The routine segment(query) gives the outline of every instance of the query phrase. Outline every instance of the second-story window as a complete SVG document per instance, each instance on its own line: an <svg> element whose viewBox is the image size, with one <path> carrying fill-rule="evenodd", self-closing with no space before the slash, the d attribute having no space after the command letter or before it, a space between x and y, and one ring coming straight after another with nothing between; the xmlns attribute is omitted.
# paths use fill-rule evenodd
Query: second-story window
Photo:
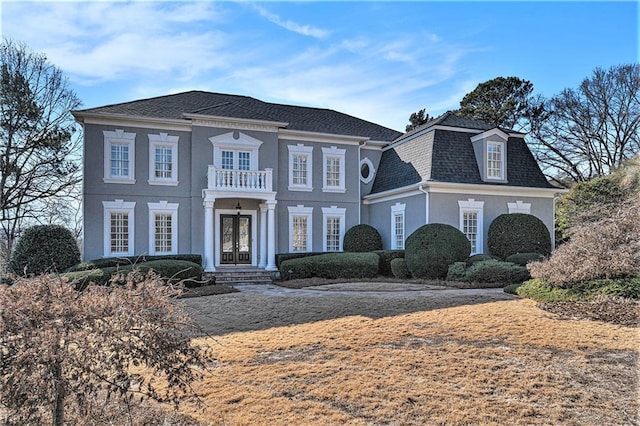
<svg viewBox="0 0 640 426"><path fill-rule="evenodd" d="M251 153L246 151L221 150L221 168L229 170L251 170Z"/></svg>
<svg viewBox="0 0 640 426"><path fill-rule="evenodd" d="M288 146L289 158L289 184L288 189L292 191L310 191L313 189L312 184L312 153L313 147L305 146L301 144Z"/></svg>
<svg viewBox="0 0 640 426"><path fill-rule="evenodd" d="M178 136L171 136L166 133L149 134L149 184L154 185L178 185L178 176L177 172L178 164Z"/></svg>
<svg viewBox="0 0 640 426"><path fill-rule="evenodd" d="M345 149L339 149L335 146L330 148L322 148L323 156L323 192L346 192L345 183Z"/></svg>
<svg viewBox="0 0 640 426"><path fill-rule="evenodd" d="M103 181L106 183L114 183L135 184L135 133L128 133L120 129L113 131L103 131L104 139L104 172Z"/></svg>

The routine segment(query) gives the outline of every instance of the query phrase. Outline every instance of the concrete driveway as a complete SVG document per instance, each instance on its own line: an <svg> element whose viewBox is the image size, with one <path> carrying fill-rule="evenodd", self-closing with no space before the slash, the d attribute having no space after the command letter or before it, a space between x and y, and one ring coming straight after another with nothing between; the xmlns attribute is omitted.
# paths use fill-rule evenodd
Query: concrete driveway
<svg viewBox="0 0 640 426"><path fill-rule="evenodd" d="M502 289L454 289L445 287L395 283L356 283L335 284L297 289L290 289L273 285L239 285L235 287L241 292L219 295L184 299L178 300L195 319L203 335L220 335L228 333L257 330L326 320L350 316L363 316L374 318L402 315L414 312L444 308L462 305L517 300L516 296L504 293Z"/></svg>

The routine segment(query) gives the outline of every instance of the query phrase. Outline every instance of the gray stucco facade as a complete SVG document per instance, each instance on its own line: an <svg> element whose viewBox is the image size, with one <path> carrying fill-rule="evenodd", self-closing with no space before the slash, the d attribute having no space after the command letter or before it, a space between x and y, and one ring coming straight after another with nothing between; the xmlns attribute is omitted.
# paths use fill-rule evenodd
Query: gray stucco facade
<svg viewBox="0 0 640 426"><path fill-rule="evenodd" d="M424 223L447 223L459 228L466 226L461 218L477 220L479 251L485 251L488 226L501 213L525 211L540 218L553 234L553 201L556 190L547 184L520 135L447 115L406 135L335 111L265 103L251 98L201 92L187 93L73 112L84 127L84 258L171 253L202 253L207 270L223 267L246 266L274 269L274 253L294 251L340 251L344 232L358 223L369 223L381 232L385 248L401 248L404 238ZM498 151L492 164L485 156L489 142Z"/></svg>

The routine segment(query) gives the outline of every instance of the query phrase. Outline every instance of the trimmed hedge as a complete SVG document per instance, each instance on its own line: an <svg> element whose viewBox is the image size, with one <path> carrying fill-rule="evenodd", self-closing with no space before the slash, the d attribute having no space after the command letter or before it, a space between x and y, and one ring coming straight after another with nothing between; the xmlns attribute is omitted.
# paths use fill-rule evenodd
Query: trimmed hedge
<svg viewBox="0 0 640 426"><path fill-rule="evenodd" d="M293 252L291 253L279 253L275 255L276 267L280 270L281 265L285 260L302 258L306 257L315 256L332 253L334 252Z"/></svg>
<svg viewBox="0 0 640 426"><path fill-rule="evenodd" d="M382 238L377 229L370 225L366 224L360 224L352 227L345 234L343 240L343 248L345 252L369 252L378 250L382 250L383 245Z"/></svg>
<svg viewBox="0 0 640 426"><path fill-rule="evenodd" d="M202 256L198 254L179 254L177 255L146 255L122 257L104 258L91 260L79 263L67 269L66 272L84 271L103 268L128 266L145 262L159 260L174 260L191 262L200 265L202 264Z"/></svg>
<svg viewBox="0 0 640 426"><path fill-rule="evenodd" d="M406 239L405 250L405 257L409 271L414 278L434 279L445 278L447 274L449 265L459 261L463 261L468 258L471 250L470 242L462 232L453 226L445 224L429 224L421 226Z"/></svg>
<svg viewBox="0 0 640 426"><path fill-rule="evenodd" d="M548 303L577 300L589 300L601 295L605 295L636 300L640 300L640 277L635 277L626 279L604 279L587 281L576 284L571 288L559 288L552 285L541 279L534 279L527 281L521 286L516 291L519 296L530 298L541 303Z"/></svg>
<svg viewBox="0 0 640 426"><path fill-rule="evenodd" d="M488 233L488 246L490 253L502 259L506 259L509 256L518 253L538 253L547 257L551 252L551 239L549 231L542 221L533 215L520 213L513 213L499 215L491 224Z"/></svg>
<svg viewBox="0 0 640 426"><path fill-rule="evenodd" d="M526 267L507 262L492 259L490 260L480 261L473 264L468 268L464 262L458 262L450 265L447 276L447 280L454 281L458 281L484 283L521 283L531 278Z"/></svg>
<svg viewBox="0 0 640 426"><path fill-rule="evenodd" d="M327 278L366 278L375 277L378 273L379 256L373 253L330 253L320 255L286 260L281 263L280 270L281 276L296 279L316 277Z"/></svg>
<svg viewBox="0 0 640 426"><path fill-rule="evenodd" d="M373 252L380 257L379 266L379 275L390 277L394 276L391 266L391 260L398 258L404 258L405 254L405 250L378 250Z"/></svg>
<svg viewBox="0 0 640 426"><path fill-rule="evenodd" d="M48 272L63 271L80 261L80 252L76 240L70 231L62 226L56 225L38 225L26 229L17 244L7 267L17 275L36 275Z"/></svg>
<svg viewBox="0 0 640 426"><path fill-rule="evenodd" d="M186 287L195 287L199 286L202 279L203 268L197 263L182 260L164 259L145 262L134 265L113 266L93 269L68 272L63 275L71 282L76 282L76 288L84 288L91 282L100 285L108 285L113 276L120 274L125 275L136 267L142 274L146 274L152 270L159 274L167 283L173 284L183 281Z"/></svg>
<svg viewBox="0 0 640 426"><path fill-rule="evenodd" d="M544 256L538 253L517 253L507 257L504 261L509 262L522 266L526 266L528 263L536 261L542 261L544 258Z"/></svg>
<svg viewBox="0 0 640 426"><path fill-rule="evenodd" d="M467 267L468 266L472 266L474 263L487 260L497 259L496 257L489 254L477 254L470 256L465 262Z"/></svg>
<svg viewBox="0 0 640 426"><path fill-rule="evenodd" d="M390 265L392 272L393 276L400 279L407 279L411 278L411 274L407 266L405 258L395 258L390 261Z"/></svg>

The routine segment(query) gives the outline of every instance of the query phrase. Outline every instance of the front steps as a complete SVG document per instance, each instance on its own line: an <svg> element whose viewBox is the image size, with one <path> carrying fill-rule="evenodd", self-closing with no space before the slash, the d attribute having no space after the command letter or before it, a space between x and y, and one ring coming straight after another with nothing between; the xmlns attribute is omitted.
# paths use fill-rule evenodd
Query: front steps
<svg viewBox="0 0 640 426"><path fill-rule="evenodd" d="M203 279L215 278L215 283L218 284L232 285L245 284L271 284L273 280L278 278L278 271L268 271L258 268L232 268L218 267L215 272L205 272L203 275Z"/></svg>

